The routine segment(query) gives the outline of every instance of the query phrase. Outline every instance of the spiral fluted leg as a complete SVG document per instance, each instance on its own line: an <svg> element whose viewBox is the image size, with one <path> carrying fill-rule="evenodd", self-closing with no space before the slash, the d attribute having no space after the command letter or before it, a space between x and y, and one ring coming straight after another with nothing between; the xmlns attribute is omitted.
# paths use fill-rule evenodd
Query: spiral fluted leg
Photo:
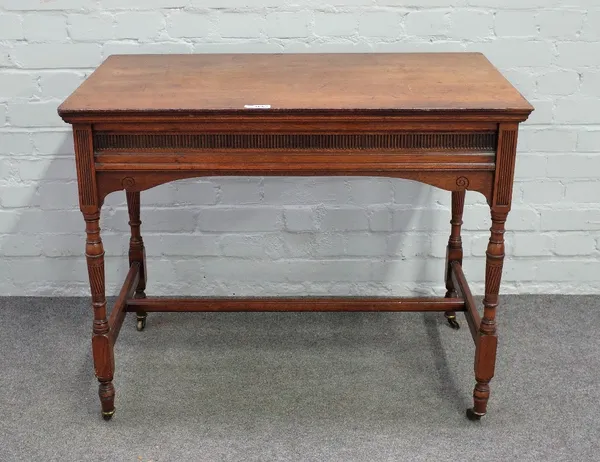
<svg viewBox="0 0 600 462"><path fill-rule="evenodd" d="M505 223L508 213L505 209L501 212L491 209L492 220L491 235L486 254L485 296L483 301L484 311L479 330L476 343L475 364L474 368L475 372L476 383L473 394L474 406L467 411L467 416L473 420L477 420L486 414L490 391L489 384L494 375L497 343L496 310L498 303L504 256L504 237Z"/></svg>
<svg viewBox="0 0 600 462"><path fill-rule="evenodd" d="M461 227L463 223L462 219L464 209L465 191L454 191L452 194L452 217L450 222L451 226L451 232L447 246L445 278L445 282L447 291L445 297L450 298L457 297L457 293L453 285L451 278L451 263L456 260L462 264L463 252L461 234ZM459 329L460 326L456 318L456 312L450 311L444 314L450 326L454 329Z"/></svg>
<svg viewBox="0 0 600 462"><path fill-rule="evenodd" d="M113 346L109 336L110 327L107 318L105 291L104 251L99 224L100 210L93 213L84 213L86 224L86 256L94 314L92 342L92 347L95 371L96 376L99 382L99 393L102 409L102 416L107 420L111 418L115 411L114 403L115 391L112 383L114 372L114 359Z"/></svg>
<svg viewBox="0 0 600 462"><path fill-rule="evenodd" d="M141 225L140 214L140 192L130 192L126 192L129 218L129 222L131 233L129 251L129 261L130 265L134 262L139 262L141 270L138 286L135 294L135 298L146 298L145 292L147 276L145 249L140 229ZM147 312L139 310L136 314L137 325L136 326L138 331L142 331L146 327Z"/></svg>

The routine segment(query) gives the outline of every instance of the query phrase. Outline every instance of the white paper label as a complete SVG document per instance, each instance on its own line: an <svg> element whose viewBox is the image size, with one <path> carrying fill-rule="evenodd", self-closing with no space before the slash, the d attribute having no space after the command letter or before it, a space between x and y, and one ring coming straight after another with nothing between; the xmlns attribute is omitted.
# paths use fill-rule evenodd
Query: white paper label
<svg viewBox="0 0 600 462"><path fill-rule="evenodd" d="M244 107L247 109L270 109L271 107L271 105L245 105Z"/></svg>

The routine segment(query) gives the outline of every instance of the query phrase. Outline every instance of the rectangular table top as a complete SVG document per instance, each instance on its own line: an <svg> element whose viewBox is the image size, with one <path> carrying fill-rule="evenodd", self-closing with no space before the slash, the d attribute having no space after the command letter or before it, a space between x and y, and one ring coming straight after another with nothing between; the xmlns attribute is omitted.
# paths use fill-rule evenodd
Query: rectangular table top
<svg viewBox="0 0 600 462"><path fill-rule="evenodd" d="M391 111L395 113L475 111L527 116L533 108L481 53L411 53L373 54L220 54L170 55L115 55L108 58L59 108L59 114L65 118L84 114L88 116L129 113L246 113L253 111L274 113L283 112L344 112L351 111L370 112Z"/></svg>

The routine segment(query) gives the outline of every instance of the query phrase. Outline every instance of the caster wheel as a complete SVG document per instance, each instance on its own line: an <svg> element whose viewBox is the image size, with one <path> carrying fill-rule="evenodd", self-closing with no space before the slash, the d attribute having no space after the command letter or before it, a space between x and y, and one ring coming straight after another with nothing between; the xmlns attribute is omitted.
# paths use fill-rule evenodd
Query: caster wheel
<svg viewBox="0 0 600 462"><path fill-rule="evenodd" d="M484 414L479 414L474 411L473 408L469 408L468 410L467 408L466 414L467 418L472 421L479 421Z"/></svg>
<svg viewBox="0 0 600 462"><path fill-rule="evenodd" d="M456 319L456 316L447 316L447 319L448 323L451 328L456 330L460 329L460 325Z"/></svg>
<svg viewBox="0 0 600 462"><path fill-rule="evenodd" d="M146 319L144 318L142 319L138 319L137 322L137 331L143 331L146 326Z"/></svg>
<svg viewBox="0 0 600 462"><path fill-rule="evenodd" d="M105 421L110 421L113 416L115 412L116 409L111 410L113 411L105 412L103 410L102 415L102 416Z"/></svg>

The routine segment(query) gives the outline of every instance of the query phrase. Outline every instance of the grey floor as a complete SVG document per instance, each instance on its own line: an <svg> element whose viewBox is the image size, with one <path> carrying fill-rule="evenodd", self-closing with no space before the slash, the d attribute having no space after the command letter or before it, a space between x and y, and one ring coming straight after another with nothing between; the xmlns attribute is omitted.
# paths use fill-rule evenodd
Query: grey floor
<svg viewBox="0 0 600 462"><path fill-rule="evenodd" d="M90 351L91 316L87 298L0 298L0 461L87 461L420 461L526 461L531 460L600 461L600 296L505 296L499 309L500 339L497 369L488 414L479 424L465 420L464 411L471 404L473 345L464 320L460 331L451 331L440 314L404 313L270 313L150 314L146 332L137 333L132 316L127 317L116 348L117 413L111 422L101 421Z"/></svg>

